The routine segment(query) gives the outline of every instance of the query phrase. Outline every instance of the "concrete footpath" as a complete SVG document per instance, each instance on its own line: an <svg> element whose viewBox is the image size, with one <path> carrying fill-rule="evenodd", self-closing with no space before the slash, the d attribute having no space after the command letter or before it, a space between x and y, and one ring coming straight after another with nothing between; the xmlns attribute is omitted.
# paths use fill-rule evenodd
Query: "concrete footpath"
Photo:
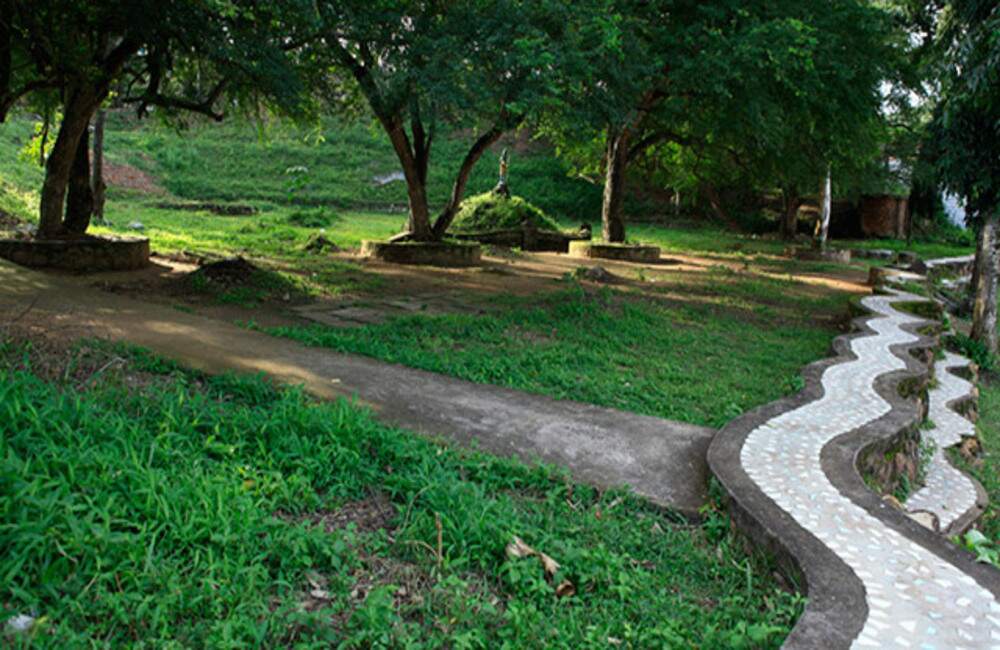
<svg viewBox="0 0 1000 650"><path fill-rule="evenodd" d="M99 291L77 278L39 273L0 260L0 324L27 309L53 320L87 328L93 336L137 344L190 367L213 373L229 371L267 374L280 381L303 386L318 398L354 397L371 407L382 421L424 434L479 448L503 456L515 455L529 461L537 459L569 468L576 480L602 486L630 485L639 494L660 505L694 517L706 498L707 469L706 452L715 430L578 403L557 400L504 388L474 383L352 355L314 348L170 308Z"/></svg>

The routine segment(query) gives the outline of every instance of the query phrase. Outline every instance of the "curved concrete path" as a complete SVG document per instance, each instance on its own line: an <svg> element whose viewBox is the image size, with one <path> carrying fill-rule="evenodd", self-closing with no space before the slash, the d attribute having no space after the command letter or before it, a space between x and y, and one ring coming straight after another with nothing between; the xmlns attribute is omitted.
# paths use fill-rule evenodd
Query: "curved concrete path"
<svg viewBox="0 0 1000 650"><path fill-rule="evenodd" d="M303 385L308 391L323 398L350 397L369 405L383 421L433 437L440 436L503 456L516 455L530 462L537 459L568 468L577 480L601 486L630 486L636 493L694 519L707 498L707 447L716 430L677 422L474 383L362 357L313 348L159 305L141 302L87 287L77 278L37 273L0 260L0 323L27 309L85 331L77 333L131 342L201 371L264 373L286 383Z"/></svg>
<svg viewBox="0 0 1000 650"><path fill-rule="evenodd" d="M738 517L748 515L759 535L789 550L808 582L810 603L788 641L788 647L925 648L1000 648L1000 573L980 566L897 511L891 511L866 494L852 463L863 444L919 424L921 413L898 395L898 383L918 366L907 350L926 342L915 330L926 321L893 308L894 302L922 300L916 296L898 292L864 298L863 305L875 315L863 322L864 334L838 339L840 357L806 370L807 386L802 399L759 411L724 429L711 447L710 463L737 502Z"/></svg>
<svg viewBox="0 0 1000 650"><path fill-rule="evenodd" d="M924 487L910 496L905 505L910 512L924 511L933 513L938 520L941 532L948 534L960 533L974 521L986 506L985 492L977 482L954 467L948 459L945 450L961 443L964 436L976 436L975 425L952 408L954 404L973 398L974 388L972 383L954 374L951 370L969 368L970 360L947 351L943 359L935 363L936 386L929 391L928 418L935 426L923 433L923 439L935 447L928 469Z"/></svg>

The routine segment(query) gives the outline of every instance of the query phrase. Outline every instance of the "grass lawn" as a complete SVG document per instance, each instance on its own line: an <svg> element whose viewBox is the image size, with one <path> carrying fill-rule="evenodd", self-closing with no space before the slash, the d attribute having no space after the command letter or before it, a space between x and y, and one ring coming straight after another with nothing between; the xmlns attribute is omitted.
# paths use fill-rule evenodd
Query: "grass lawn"
<svg viewBox="0 0 1000 650"><path fill-rule="evenodd" d="M177 368L139 351L85 342L65 352L7 342L0 355L0 620L24 613L36 621L20 640L33 647L134 646L155 647L398 647L417 648L778 647L801 609L802 598L779 587L762 557L745 555L723 515L712 509L701 526L688 525L620 491L602 492L570 482L562 471L447 448L377 423L368 412L346 402L316 403L294 390L276 389L261 379L230 376L211 378ZM548 578L537 557L513 557L504 550L516 536L561 564Z"/></svg>
<svg viewBox="0 0 1000 650"><path fill-rule="evenodd" d="M914 239L910 242L898 239L844 240L836 243L842 248L886 249L896 251L913 251L924 259L969 255L975 253L975 242L971 232L963 232L956 229L956 233L962 233L947 241Z"/></svg>
<svg viewBox="0 0 1000 650"><path fill-rule="evenodd" d="M273 328L268 331L312 345L356 353L471 380L704 425L718 427L751 408L802 388L798 370L807 363L825 355L836 332L835 319L846 315L847 294L784 280L747 276L720 268L703 274L688 274L679 280L652 283L652 298L608 290L588 291L570 281L567 289L542 297L501 299L503 308L480 315L411 316L383 324L349 329L316 326Z"/></svg>

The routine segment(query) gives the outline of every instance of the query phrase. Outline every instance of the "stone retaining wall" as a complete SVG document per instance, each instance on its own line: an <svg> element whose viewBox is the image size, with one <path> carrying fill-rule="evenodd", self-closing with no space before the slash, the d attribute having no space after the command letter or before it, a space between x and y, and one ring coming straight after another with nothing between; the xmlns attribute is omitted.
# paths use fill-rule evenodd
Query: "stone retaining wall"
<svg viewBox="0 0 1000 650"><path fill-rule="evenodd" d="M481 247L477 244L462 244L446 242L380 242L367 240L362 242L361 256L392 263L452 267L473 266L479 264L481 257Z"/></svg>
<svg viewBox="0 0 1000 650"><path fill-rule="evenodd" d="M120 238L89 237L78 240L49 240L15 239L0 240L0 256L20 265L33 268L47 268L76 271L120 271L140 269L148 265L150 254L149 240L145 238Z"/></svg>

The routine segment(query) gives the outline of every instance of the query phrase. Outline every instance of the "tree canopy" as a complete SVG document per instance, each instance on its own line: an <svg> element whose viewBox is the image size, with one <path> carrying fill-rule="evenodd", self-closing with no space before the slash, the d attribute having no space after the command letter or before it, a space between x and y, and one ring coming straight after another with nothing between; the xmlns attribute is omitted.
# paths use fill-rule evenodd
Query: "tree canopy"
<svg viewBox="0 0 1000 650"><path fill-rule="evenodd" d="M581 87L578 100L568 103L569 112L555 115L547 124L561 146L593 169L599 165L605 170L604 237L616 241L624 240L622 209L625 169L644 154L665 155L688 170L686 174L674 169L674 175L693 177L715 203L715 189L729 179L753 187L781 187L797 195L806 187L818 187L828 165L841 166L876 154L880 82L887 73L888 50L885 14L868 3L783 2L748 5L739 2L695 3L674 0L654 3L609 2L609 24L618 31L623 50L619 60L616 52L596 52L591 73L597 77Z"/></svg>
<svg viewBox="0 0 1000 650"><path fill-rule="evenodd" d="M219 105L225 95L245 105L266 96L287 107L296 105L302 92L288 54L302 33L304 9L297 0L238 2L231 0L161 2L148 0L129 2L58 0L0 0L0 121L19 99L45 94L61 107L62 121L46 166L46 176L41 197L39 235L50 237L83 234L89 223L87 182L71 183L71 178L87 178L87 132L91 117L113 89L123 93L122 102L136 105L141 114L153 106L165 111L193 110L220 119Z"/></svg>

